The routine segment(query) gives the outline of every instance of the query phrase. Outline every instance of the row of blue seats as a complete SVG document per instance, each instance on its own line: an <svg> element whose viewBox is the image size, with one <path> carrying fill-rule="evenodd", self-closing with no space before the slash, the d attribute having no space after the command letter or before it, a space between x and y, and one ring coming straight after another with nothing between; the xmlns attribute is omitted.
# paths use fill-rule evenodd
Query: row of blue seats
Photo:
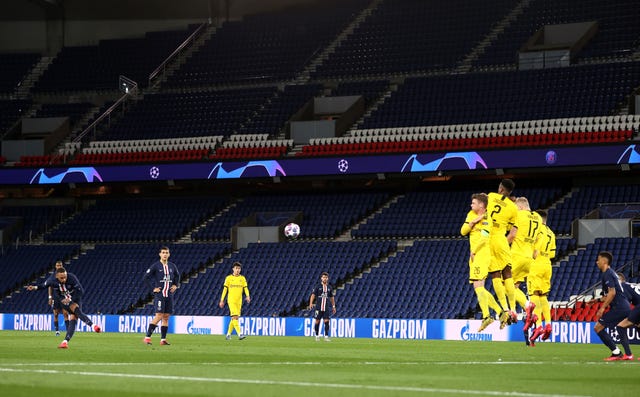
<svg viewBox="0 0 640 397"><path fill-rule="evenodd" d="M228 240L231 227L250 214L264 212L303 212L302 238L332 238L344 232L380 208L390 197L390 192L346 193L327 195L300 195L248 196L227 211L221 212L231 201L224 197L196 197L180 199L138 198L111 200L100 199L92 206L67 219L74 210L74 206L22 206L6 206L1 210L0 215L22 217L25 222L22 238L37 237L44 232L45 241L71 242L86 241L113 242L174 240L190 233L194 241ZM416 191L405 194L350 232L354 238L442 237L459 237L459 228L468 208L469 198L474 191L492 190L492 187L478 187L474 190L430 191ZM640 185L621 186L612 185L595 188L586 186L578 189L549 210L549 226L560 236L569 234L572 221L594 210L603 202L623 203L640 191ZM537 206L547 207L564 194L563 189L551 188L515 190L516 195L525 194L530 197L533 208ZM204 227L193 230L204 223Z"/></svg>
<svg viewBox="0 0 640 397"><path fill-rule="evenodd" d="M243 272L248 278L254 301L247 308L247 315L272 315L276 310L278 315L298 313L305 303L321 271L330 271L332 282L338 282L342 285L337 298L340 303L341 313L356 313L364 300L375 316L395 316L406 311L422 312L432 310L431 316L446 316L437 318L462 318L477 311L473 288L461 288L468 285L467 241L461 239L419 241L398 251L394 241L274 243L252 244L202 272L202 268L230 252L229 244L174 244L170 247L183 274L197 275L184 284L176 297L179 314L224 314L224 310L215 307L215 302L233 262L240 261L244 263ZM68 263L67 268L79 276L89 292L85 301L88 310L105 313L120 312L150 313L154 310L148 304L141 308L135 307L149 298L148 292L141 281L141 275L157 254L159 247L155 244L120 244L116 245L100 245ZM551 300L564 300L598 282L600 273L592 261L599 250L610 249L621 243L637 248L639 239L601 239L570 257L569 262L554 268ZM0 304L0 311L47 312L47 308L41 295L15 292ZM311 265L293 253L337 253L336 257L322 264ZM380 263L356 279L352 276L376 262ZM616 268L622 264L620 255L614 251ZM30 251L37 252L36 247L27 247L23 253ZM68 251L79 247L62 246ZM44 246L51 253L53 246ZM391 253L396 253L382 262ZM94 273L98 267L102 272Z"/></svg>

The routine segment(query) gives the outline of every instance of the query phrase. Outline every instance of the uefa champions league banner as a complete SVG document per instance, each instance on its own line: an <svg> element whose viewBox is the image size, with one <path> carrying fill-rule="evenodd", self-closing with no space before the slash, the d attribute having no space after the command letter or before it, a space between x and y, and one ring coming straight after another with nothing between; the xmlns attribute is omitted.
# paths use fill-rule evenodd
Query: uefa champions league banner
<svg viewBox="0 0 640 397"><path fill-rule="evenodd" d="M179 163L120 165L105 165L37 168L7 167L0 169L0 184L12 184L33 185L71 183L107 183L133 181L212 180L247 178L266 178L281 177L377 174L381 173L396 174L425 173L443 171L481 171L514 168L538 168L604 165L615 166L640 164L640 145L624 143L611 145L566 146L500 150L457 151L438 153L433 152L384 155L354 155L302 158L282 158L269 160Z"/></svg>
<svg viewBox="0 0 640 397"><path fill-rule="evenodd" d="M500 329L497 321L492 324L483 332L477 332L481 320L442 320L408 319L336 318L330 320L330 337L337 338L410 339L419 340L501 341L524 342L522 322ZM314 335L314 319L307 317L241 317L239 323L243 334L250 336L293 336L308 337ZM209 335L225 335L231 318L218 316L172 316L169 323L169 332L176 334ZM594 322L552 322L552 334L548 342L564 343L599 344L600 340L593 330ZM144 334L153 316L121 315L89 315L92 321L101 327L104 332L135 333ZM52 314L0 314L0 329L5 330L40 331L54 331ZM632 344L640 344L640 329L633 327L626 330ZM78 322L78 332L93 332L84 323ZM617 342L619 335L614 331L610 333ZM64 331L64 323L60 321L61 331ZM321 336L324 327L320 326Z"/></svg>

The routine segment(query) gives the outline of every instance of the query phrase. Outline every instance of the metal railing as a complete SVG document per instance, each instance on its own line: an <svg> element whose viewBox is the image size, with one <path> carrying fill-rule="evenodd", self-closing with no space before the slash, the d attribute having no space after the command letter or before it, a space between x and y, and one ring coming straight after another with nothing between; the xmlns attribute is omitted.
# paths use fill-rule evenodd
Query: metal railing
<svg viewBox="0 0 640 397"><path fill-rule="evenodd" d="M148 88L153 88L161 79L165 74L168 63L176 57L180 53L192 43L203 32L208 24L207 22L203 23L170 54L154 71L152 71L148 78Z"/></svg>
<svg viewBox="0 0 640 397"><path fill-rule="evenodd" d="M112 113L121 106L123 110L126 102L129 96L136 95L138 91L137 83L132 80L124 78L131 83L128 89L124 90L124 94L106 110L71 141L73 143L80 143L84 137L93 131L95 133L99 124L101 124L103 120L108 119L109 124L110 122ZM53 154L49 160L49 165L66 164L67 160L67 154L66 151L62 153ZM121 83L124 76L120 76Z"/></svg>
<svg viewBox="0 0 640 397"><path fill-rule="evenodd" d="M93 130L95 132L98 126L105 118L110 117L111 113L122 103L126 100L129 94L125 94L119 99L101 115L88 126L79 134L71 141L74 143L81 142L82 138L86 135ZM66 150L62 153L53 154L49 160L49 165L58 165L67 163L67 153Z"/></svg>
<svg viewBox="0 0 640 397"><path fill-rule="evenodd" d="M73 143L81 142L83 138L93 131L94 135L98 126L106 119L110 123L112 113L120 107L124 110L125 105L127 100L130 95L136 95L138 91L138 87L136 83L129 79L124 78L124 76L120 76L119 84L122 85L123 77L126 82L131 82L132 84L126 87L134 89L130 90L124 89L121 85L119 88L125 92L119 99L72 140ZM186 39L149 75L149 88L151 88L153 83L155 85L164 74L167 64L184 49L198 37L203 32L208 23L203 23L195 29L193 33ZM50 164L55 164L62 158L62 163L66 163L66 154L59 153L50 159Z"/></svg>
<svg viewBox="0 0 640 397"><path fill-rule="evenodd" d="M108 118L109 123L112 112L119 108L121 105L124 110L125 102L132 93L125 93L101 115L97 118L79 134L74 138L72 142L75 143L79 142L88 134L92 131L95 133L98 125L104 120Z"/></svg>

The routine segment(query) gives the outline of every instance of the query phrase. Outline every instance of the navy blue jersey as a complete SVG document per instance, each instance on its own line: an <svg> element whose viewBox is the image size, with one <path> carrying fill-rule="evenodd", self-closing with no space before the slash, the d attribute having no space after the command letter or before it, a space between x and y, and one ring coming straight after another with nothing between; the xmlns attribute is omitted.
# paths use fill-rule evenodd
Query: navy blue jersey
<svg viewBox="0 0 640 397"><path fill-rule="evenodd" d="M54 299L53 286L52 287L53 282L57 280L55 276L55 271L50 274L50 275L45 281L42 285L42 288L51 288L51 290L49 294L53 300L52 308L59 311L63 310L63 306L59 300Z"/></svg>
<svg viewBox="0 0 640 397"><path fill-rule="evenodd" d="M629 301L625 295L622 284L614 270L612 268L608 268L605 272L602 273L602 281L603 295L607 295L610 288L614 288L616 293L613 300L610 304L612 310L623 310L630 311L630 306Z"/></svg>
<svg viewBox="0 0 640 397"><path fill-rule="evenodd" d="M44 285L47 286L51 285L56 280L56 273L54 272L52 272L46 280L45 279Z"/></svg>
<svg viewBox="0 0 640 397"><path fill-rule="evenodd" d="M315 305L317 310L322 312L331 310L331 302L330 298L335 297L335 291L333 287L329 284L325 285L321 283L313 289L312 294L315 295Z"/></svg>
<svg viewBox="0 0 640 397"><path fill-rule="evenodd" d="M622 285L625 295L629 302L635 306L638 306L640 303L640 285L636 284L633 285L623 281Z"/></svg>
<svg viewBox="0 0 640 397"><path fill-rule="evenodd" d="M51 287L54 281L57 281L55 274L56 274L54 270L43 283L39 284L36 285L38 289L46 289L49 287Z"/></svg>
<svg viewBox="0 0 640 397"><path fill-rule="evenodd" d="M68 298L73 302L79 303L84 295L84 289L76 276L72 273L67 273L67 279L65 283L60 283L57 278L53 278L53 280L49 286L51 286L53 291L53 299L57 301L61 301ZM50 280L48 278L47 282Z"/></svg>
<svg viewBox="0 0 640 397"><path fill-rule="evenodd" d="M155 261L146 271L144 277L145 282L151 289L160 288L160 294L164 297L168 297L170 294L170 289L172 285L179 287L180 279L180 274L175 264L169 261L165 266L159 261Z"/></svg>

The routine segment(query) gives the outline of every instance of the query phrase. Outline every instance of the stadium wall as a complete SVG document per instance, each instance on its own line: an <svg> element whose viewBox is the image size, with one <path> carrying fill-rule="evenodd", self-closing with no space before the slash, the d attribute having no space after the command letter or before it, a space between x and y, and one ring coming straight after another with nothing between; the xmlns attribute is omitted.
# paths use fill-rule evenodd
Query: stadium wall
<svg viewBox="0 0 640 397"><path fill-rule="evenodd" d="M249 14L279 10L288 6L312 3L312 0L207 0L191 2L177 2L173 0L113 0L107 1L65 0L63 9L51 4L45 7L33 2L21 0L3 0L0 4L0 52L39 52L53 57L63 46L97 45L99 40L104 39L129 38L142 37L146 32L184 28L189 24L208 21L219 26L225 19L236 20Z"/></svg>
<svg viewBox="0 0 640 397"><path fill-rule="evenodd" d="M481 320L386 319L382 318L332 318L330 324L332 337L339 338L411 339L434 340L485 341L500 341L525 342L521 323L500 330L497 322L480 334L476 331L480 325ZM314 320L309 317L243 317L239 319L243 334L251 336L291 336L308 337L313 336ZM225 335L230 318L219 316L172 316L169 325L169 332L179 334ZM553 331L549 341L558 343L597 344L602 342L593 330L594 322L567 322L559 321L552 323ZM125 315L90 315L92 321L100 326L104 332L137 333L144 334L153 316ZM51 314L10 314L0 314L0 330L53 331L53 319ZM634 344L640 344L640 329L631 327L627 331L630 342ZM91 328L80 322L77 330L81 332L91 332ZM614 330L611 334L614 340L618 340L617 334Z"/></svg>

